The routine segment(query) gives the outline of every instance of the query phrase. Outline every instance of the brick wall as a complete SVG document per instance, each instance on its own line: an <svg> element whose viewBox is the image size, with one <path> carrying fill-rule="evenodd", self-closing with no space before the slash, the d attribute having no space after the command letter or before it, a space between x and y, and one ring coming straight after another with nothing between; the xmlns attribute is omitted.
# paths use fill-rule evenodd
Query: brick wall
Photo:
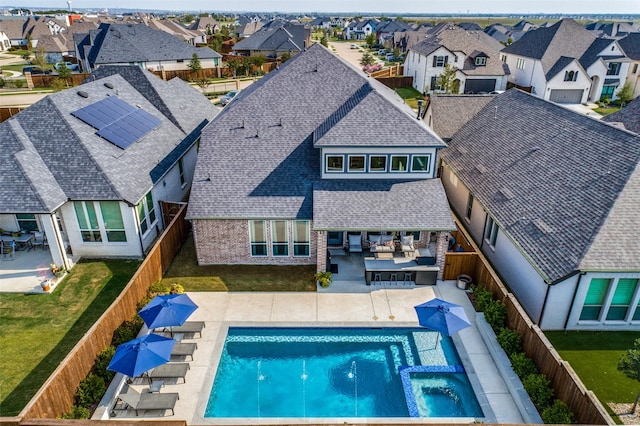
<svg viewBox="0 0 640 426"><path fill-rule="evenodd" d="M267 243L268 256L251 256L249 233L249 220L193 220L192 225L198 263L199 265L218 264L257 264L304 265L317 263L317 233L313 231L313 225L310 221L311 232L310 239L310 257L293 257L293 244L289 243L289 256L279 256L275 257L271 255L271 230L267 220ZM292 222L289 222L289 231L290 241L293 234L291 227ZM326 237L325 239L325 251L326 249Z"/></svg>

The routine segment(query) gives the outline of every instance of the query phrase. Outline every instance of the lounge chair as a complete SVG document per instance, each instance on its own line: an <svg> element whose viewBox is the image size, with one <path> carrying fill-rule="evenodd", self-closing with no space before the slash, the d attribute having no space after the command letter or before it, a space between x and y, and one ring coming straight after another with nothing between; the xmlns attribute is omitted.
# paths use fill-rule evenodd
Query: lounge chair
<svg viewBox="0 0 640 426"><path fill-rule="evenodd" d="M139 415L139 411L150 410L171 410L173 416L175 414L174 409L176 403L179 398L179 393L159 393L139 392L130 385L126 392L118 395L117 399L123 402L123 408L117 408L117 400L113 410L125 410L130 408L134 410L137 416Z"/></svg>
<svg viewBox="0 0 640 426"><path fill-rule="evenodd" d="M363 251L362 246L362 238L361 234L356 234L358 235L348 235L348 244L349 242L348 249L349 253L359 252L360 253Z"/></svg>
<svg viewBox="0 0 640 426"><path fill-rule="evenodd" d="M191 334L198 334L198 337L201 337L201 332L205 327L205 323L201 321L188 321L180 326L170 327L169 330L172 336L176 333Z"/></svg>
<svg viewBox="0 0 640 426"><path fill-rule="evenodd" d="M170 356L190 356L193 361L193 355L197 347L197 343L188 343L178 342L180 343L175 343Z"/></svg>
<svg viewBox="0 0 640 426"><path fill-rule="evenodd" d="M159 366L151 370L147 375L151 383L154 379L182 379L186 384L186 379L185 377L190 367L188 363L168 363Z"/></svg>

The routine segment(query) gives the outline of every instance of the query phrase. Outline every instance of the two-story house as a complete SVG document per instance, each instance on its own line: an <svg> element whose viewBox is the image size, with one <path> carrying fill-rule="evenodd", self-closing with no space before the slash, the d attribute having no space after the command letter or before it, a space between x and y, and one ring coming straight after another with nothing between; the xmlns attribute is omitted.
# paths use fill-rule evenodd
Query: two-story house
<svg viewBox="0 0 640 426"><path fill-rule="evenodd" d="M640 187L640 137L636 134L573 111L516 89L497 96L455 133L441 154L441 178L452 208L479 247L534 322L544 329L621 330L640 329L640 242L637 237L640 219L637 213L638 192Z"/></svg>
<svg viewBox="0 0 640 426"><path fill-rule="evenodd" d="M187 215L192 223L198 264L260 264L317 265L318 270L325 271L327 247L347 247L350 234L364 242L370 233L387 233L395 236L412 235L417 245L436 239L440 251L435 257L443 263L447 234L455 228L441 182L436 177L438 153L445 145L394 92L347 63L320 44L315 44L243 91L217 117L203 133Z"/></svg>
<svg viewBox="0 0 640 426"><path fill-rule="evenodd" d="M511 72L509 82L521 87L528 87L536 96L559 103L583 103L589 101L596 101L602 98L614 99L616 90L627 77L628 63L622 50L616 40L597 38L589 31L571 19L564 19L551 26L528 31L521 39L502 49L502 59L508 65Z"/></svg>
<svg viewBox="0 0 640 426"><path fill-rule="evenodd" d="M423 40L411 48L405 59L404 66L404 75L413 77L413 87L420 92L435 92L440 91L437 82L447 63L456 69L456 75L454 93L475 93L496 91L505 89L509 72L508 68L500 60L499 51L503 46L482 31L466 31L461 28L451 24L443 23L428 31Z"/></svg>
<svg viewBox="0 0 640 426"><path fill-rule="evenodd" d="M634 90L633 95L634 99L640 95L640 33L632 33L617 41L619 45L622 48L629 62L629 67L626 79L627 83L631 84Z"/></svg>
<svg viewBox="0 0 640 426"><path fill-rule="evenodd" d="M351 22L344 28L345 39L350 40L364 40L370 34L375 32L378 24L375 20L371 19L363 20L357 19Z"/></svg>

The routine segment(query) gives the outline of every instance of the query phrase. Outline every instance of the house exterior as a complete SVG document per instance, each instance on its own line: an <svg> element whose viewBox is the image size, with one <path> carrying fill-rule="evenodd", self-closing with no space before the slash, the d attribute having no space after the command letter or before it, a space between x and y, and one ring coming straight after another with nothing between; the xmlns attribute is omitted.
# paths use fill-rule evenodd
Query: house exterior
<svg viewBox="0 0 640 426"><path fill-rule="evenodd" d="M495 98L456 133L441 154L441 178L454 212L533 321L545 330L640 330L640 245L635 231L640 225L637 209L637 196L640 185L639 159L640 139L637 134L621 129L518 90L513 88Z"/></svg>
<svg viewBox="0 0 640 426"><path fill-rule="evenodd" d="M435 27L425 34L425 38L409 50L404 63L404 75L413 77L413 87L420 92L438 92L437 79L448 64L456 68L456 89L453 94L488 92L505 89L509 70L500 60L499 51L502 46L483 32L473 31L466 31L454 25L444 23Z"/></svg>
<svg viewBox="0 0 640 426"><path fill-rule="evenodd" d="M348 235L356 235L364 244L371 234L412 235L417 246L424 247L433 237L437 242L437 259L443 269L447 234L455 228L440 180L435 176L438 152L445 145L394 92L350 65L319 44L315 44L240 93L217 117L203 133L187 215L192 224L198 264L245 264L316 265L319 272L327 269L327 247L347 248Z"/></svg>
<svg viewBox="0 0 640 426"><path fill-rule="evenodd" d="M280 56L284 53L296 54L302 51L311 44L311 28L305 25L295 24L281 21L277 21L271 25L265 26L247 38L240 41L233 46L233 50L237 56L248 56L263 55L268 58L274 59Z"/></svg>
<svg viewBox="0 0 640 426"><path fill-rule="evenodd" d="M0 31L0 51L8 51L11 46L11 41L4 31Z"/></svg>
<svg viewBox="0 0 640 426"><path fill-rule="evenodd" d="M153 29L143 24L101 24L97 29L91 31L87 34L74 34L76 56L83 64L82 69L88 72L105 65L137 65L145 69L154 71L165 70L189 70L188 66L194 53L198 55L202 69L219 67L221 60L221 55L207 47L197 48L163 31Z"/></svg>
<svg viewBox="0 0 640 426"><path fill-rule="evenodd" d="M153 19L145 20L145 24L151 28L156 30L163 31L192 45L202 44L206 44L206 31L200 31L188 29L180 23L171 19L157 19Z"/></svg>
<svg viewBox="0 0 640 426"><path fill-rule="evenodd" d="M413 26L401 20L389 20L380 22L376 27L376 37L380 45L388 45L394 38L394 34L414 30Z"/></svg>
<svg viewBox="0 0 640 426"><path fill-rule="evenodd" d="M554 25L529 31L520 39L502 50L502 57L511 71L509 82L522 87L530 87L532 93L542 98L558 103L584 103L588 101L596 101L602 98L614 99L616 89L627 76L628 62L623 51L614 39L598 39L589 31L571 19L563 19Z"/></svg>
<svg viewBox="0 0 640 426"><path fill-rule="evenodd" d="M47 35L40 37L38 45L44 49L48 64L49 63L54 64L65 60L65 57L70 57L75 56L76 52L73 34L86 33L97 28L98 24L93 21L81 21L79 22L74 22L67 30L54 35Z"/></svg>
<svg viewBox="0 0 640 426"><path fill-rule="evenodd" d="M640 33L632 33L618 40L618 44L623 51L630 62L626 79L627 84L628 83L634 88L633 98L640 96Z"/></svg>
<svg viewBox="0 0 640 426"><path fill-rule="evenodd" d="M5 33L10 40L11 46L25 46L30 42L32 47L36 47L40 38L49 35L54 35L66 30L66 26L64 22L48 17L38 17L30 16L25 18L23 17L15 19L0 19L0 31Z"/></svg>
<svg viewBox="0 0 640 426"><path fill-rule="evenodd" d="M375 32L378 24L375 20L367 19L369 20L363 20L357 19L352 21L345 27L344 31L345 35L345 39L350 40L364 40L370 34Z"/></svg>
<svg viewBox="0 0 640 426"><path fill-rule="evenodd" d="M142 257L167 224L163 222L160 202L179 202L184 200L190 188L201 130L216 115L216 109L197 91L179 79L166 82L137 67L105 67L99 69L89 83L50 95L0 124L0 227L7 231L41 231L46 235L53 262L68 269L80 257Z"/></svg>

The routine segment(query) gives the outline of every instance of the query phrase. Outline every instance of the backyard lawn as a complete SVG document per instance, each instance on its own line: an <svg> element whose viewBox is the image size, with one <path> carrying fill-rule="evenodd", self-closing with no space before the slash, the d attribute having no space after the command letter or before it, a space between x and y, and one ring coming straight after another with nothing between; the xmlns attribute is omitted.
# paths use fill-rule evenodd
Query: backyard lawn
<svg viewBox="0 0 640 426"><path fill-rule="evenodd" d="M422 94L413 87L407 87L403 88L398 88L394 90L409 106L417 111L418 107L418 99L423 99Z"/></svg>
<svg viewBox="0 0 640 426"><path fill-rule="evenodd" d="M593 391L605 407L608 402L627 403L633 403L640 389L640 382L628 378L617 370L617 364L624 352L628 349L633 348L634 340L640 338L640 332L596 332L574 331L566 332L559 331L555 332L545 332L545 334L563 359L569 362L587 388Z"/></svg>
<svg viewBox="0 0 640 426"><path fill-rule="evenodd" d="M186 291L289 291L293 292L308 291L316 291L316 283L314 277L316 265L294 266L252 265L216 265L198 266L196 259L193 237L190 235L173 261L162 282L168 285L175 283L182 285Z"/></svg>
<svg viewBox="0 0 640 426"><path fill-rule="evenodd" d="M85 333L111 304L120 293L138 268L139 262L135 260L92 260L79 262L52 294L0 294L0 390L0 417L17 415L23 408L68 353Z"/></svg>

